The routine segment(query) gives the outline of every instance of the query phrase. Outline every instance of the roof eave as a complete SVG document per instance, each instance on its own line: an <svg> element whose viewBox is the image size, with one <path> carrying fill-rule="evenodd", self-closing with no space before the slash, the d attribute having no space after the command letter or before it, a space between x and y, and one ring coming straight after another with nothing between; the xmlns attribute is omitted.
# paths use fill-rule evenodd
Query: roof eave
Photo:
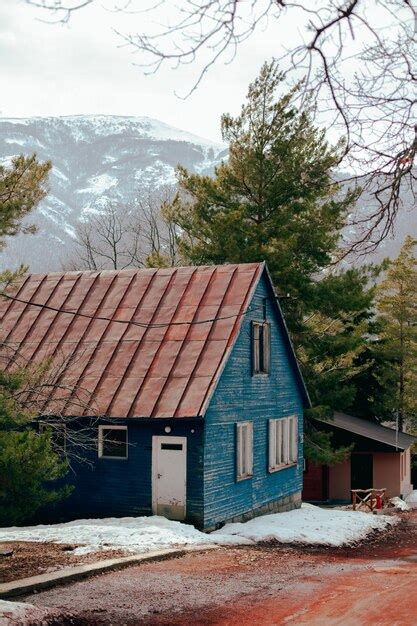
<svg viewBox="0 0 417 626"><path fill-rule="evenodd" d="M408 449L413 443L417 442L417 438L407 434L407 437L410 437L411 441L406 445L399 440L398 442L389 442L380 437L370 434L366 434L362 432L358 432L358 430L351 427L341 425L336 423L332 419L326 420L326 419L317 417L315 420L348 433L383 444L396 450L404 451ZM378 424L376 425L381 428L386 428Z"/></svg>

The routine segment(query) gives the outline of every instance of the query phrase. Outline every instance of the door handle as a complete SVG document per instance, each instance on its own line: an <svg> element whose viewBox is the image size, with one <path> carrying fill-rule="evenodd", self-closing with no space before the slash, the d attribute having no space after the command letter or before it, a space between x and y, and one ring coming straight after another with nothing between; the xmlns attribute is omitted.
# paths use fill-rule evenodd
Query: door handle
<svg viewBox="0 0 417 626"><path fill-rule="evenodd" d="M158 473L157 476L157 477L159 480L162 476L163 475Z"/></svg>

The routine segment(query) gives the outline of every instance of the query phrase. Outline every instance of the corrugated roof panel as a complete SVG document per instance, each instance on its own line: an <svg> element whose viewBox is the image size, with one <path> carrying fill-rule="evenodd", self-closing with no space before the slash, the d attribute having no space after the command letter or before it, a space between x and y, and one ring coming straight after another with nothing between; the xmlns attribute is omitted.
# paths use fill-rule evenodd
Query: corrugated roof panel
<svg viewBox="0 0 417 626"><path fill-rule="evenodd" d="M125 377L121 382L119 377L117 383L121 383L119 395L114 394L111 406L111 410L105 409L104 414L116 417L117 416L127 417L132 404L132 400L136 395L138 391L141 387L144 379L132 376L133 377ZM136 414L137 417L152 417L154 415L138 412ZM116 392L118 387L114 388Z"/></svg>
<svg viewBox="0 0 417 626"><path fill-rule="evenodd" d="M159 395L151 410L154 416L161 418L174 416L183 394L188 384L188 377L182 377L172 378L170 377L165 381L163 393ZM137 409L140 409L140 405L142 394L137 405ZM157 379L150 379L153 380L157 381Z"/></svg>
<svg viewBox="0 0 417 626"><path fill-rule="evenodd" d="M194 376L214 376L217 369L220 364L222 356L225 352L228 343L227 340L219 341L215 340L211 340L204 343L204 347L198 363L194 372Z"/></svg>
<svg viewBox="0 0 417 626"><path fill-rule="evenodd" d="M25 277L13 291L28 304L0 299L1 329L4 337L19 344L23 352L38 361L50 354L56 360L68 359L58 383L74 388L74 395L66 401L65 413L77 415L98 413L113 417L198 417L214 386L226 353L241 324L241 314L249 302L253 287L263 268L262 264L235 265L94 272L75 272ZM56 388L44 406L45 413L57 410L63 392ZM80 392L87 399L85 408L80 406L75 397ZM31 304L49 305L59 311L48 310Z"/></svg>
<svg viewBox="0 0 417 626"><path fill-rule="evenodd" d="M153 376L159 375L162 377L168 377L181 347L181 343L177 341L164 341L159 345L159 349L155 354L153 361L148 371L148 375Z"/></svg>
<svg viewBox="0 0 417 626"><path fill-rule="evenodd" d="M200 407L203 403L207 389L213 377L209 375L207 376L195 376L187 386L176 410L176 414L186 417L191 417L195 415L195 408L196 406Z"/></svg>
<svg viewBox="0 0 417 626"><path fill-rule="evenodd" d="M182 350L179 352L175 363L171 370L170 375L172 377L185 377L189 378L193 372L196 365L201 354L205 344L205 340L195 340L187 339L182 346Z"/></svg>

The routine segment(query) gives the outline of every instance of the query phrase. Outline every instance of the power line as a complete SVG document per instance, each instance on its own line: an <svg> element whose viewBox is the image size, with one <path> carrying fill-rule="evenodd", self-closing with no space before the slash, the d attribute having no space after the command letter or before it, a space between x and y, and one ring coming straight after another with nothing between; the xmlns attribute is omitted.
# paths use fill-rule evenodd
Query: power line
<svg viewBox="0 0 417 626"><path fill-rule="evenodd" d="M94 320L107 321L113 323L118 323L138 326L144 328L162 328L170 326L192 325L196 325L208 323L240 317L251 311L258 310L262 307L259 306L255 307L247 307L245 310L235 314L227 316L222 316L209 319L185 322L175 322L147 324L147 323L130 320L124 320L114 319L102 316L90 315L78 311L74 311L53 307L48 305L25 300L0 291L0 295L7 299L28 305L55 312L78 316Z"/></svg>

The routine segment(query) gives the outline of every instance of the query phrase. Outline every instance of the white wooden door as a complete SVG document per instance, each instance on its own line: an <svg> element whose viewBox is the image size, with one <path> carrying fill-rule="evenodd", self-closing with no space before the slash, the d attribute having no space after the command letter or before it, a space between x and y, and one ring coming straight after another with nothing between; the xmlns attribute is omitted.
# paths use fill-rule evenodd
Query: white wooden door
<svg viewBox="0 0 417 626"><path fill-rule="evenodd" d="M152 503L153 513L175 520L184 520L186 515L186 462L187 456L186 445L187 441L186 437L163 436L152 436Z"/></svg>

